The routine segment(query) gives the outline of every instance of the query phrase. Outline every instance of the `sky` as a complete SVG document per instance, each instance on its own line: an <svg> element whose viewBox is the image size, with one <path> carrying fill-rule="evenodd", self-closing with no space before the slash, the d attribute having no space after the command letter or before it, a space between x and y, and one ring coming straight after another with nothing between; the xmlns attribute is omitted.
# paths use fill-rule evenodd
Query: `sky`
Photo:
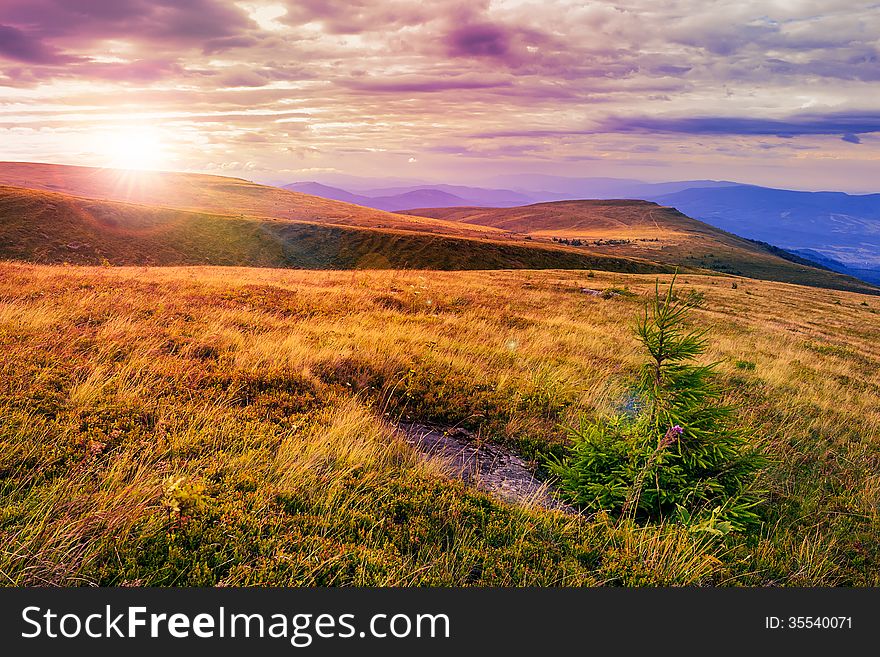
<svg viewBox="0 0 880 657"><path fill-rule="evenodd" d="M338 174L477 184L498 175L516 173L634 178L651 181L713 178L801 189L880 193L880 4L847 0L652 0L611 2L491 0L247 0L0 0L0 160L210 172L273 183L326 179Z"/></svg>

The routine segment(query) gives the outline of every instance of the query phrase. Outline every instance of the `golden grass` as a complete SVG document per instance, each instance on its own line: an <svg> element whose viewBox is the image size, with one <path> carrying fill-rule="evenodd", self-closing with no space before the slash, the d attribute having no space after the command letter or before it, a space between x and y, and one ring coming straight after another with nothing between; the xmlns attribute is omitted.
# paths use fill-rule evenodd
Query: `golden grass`
<svg viewBox="0 0 880 657"><path fill-rule="evenodd" d="M674 529L614 528L601 519L564 518L555 512L510 507L446 479L436 466L421 460L387 424L399 417L471 426L487 439L506 442L534 458L558 448L576 415L612 413L624 398L641 358L630 330L655 282L652 276L568 271L427 272L423 271L339 272L225 268L113 268L57 267L0 263L0 316L3 516L0 573L15 583L292 584L692 584L697 583L878 584L878 438L880 434L880 304L876 297L729 277L684 275L679 292L699 300L693 322L710 329L711 353L745 423L775 461L764 482L769 494L767 533L760 541L710 546ZM581 288L625 290L607 299L583 293Z"/></svg>

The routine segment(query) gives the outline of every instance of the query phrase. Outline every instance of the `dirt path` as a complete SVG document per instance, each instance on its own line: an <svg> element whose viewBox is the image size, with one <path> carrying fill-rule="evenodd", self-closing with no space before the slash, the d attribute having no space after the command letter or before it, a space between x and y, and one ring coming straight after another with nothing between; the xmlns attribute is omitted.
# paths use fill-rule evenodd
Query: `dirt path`
<svg viewBox="0 0 880 657"><path fill-rule="evenodd" d="M508 502L529 506L536 506L575 514L575 510L554 497L546 483L537 480L525 461L506 448L480 441L473 432L458 428L401 423L398 427L407 441L421 452L425 458L441 460L451 474L481 490L496 496Z"/></svg>

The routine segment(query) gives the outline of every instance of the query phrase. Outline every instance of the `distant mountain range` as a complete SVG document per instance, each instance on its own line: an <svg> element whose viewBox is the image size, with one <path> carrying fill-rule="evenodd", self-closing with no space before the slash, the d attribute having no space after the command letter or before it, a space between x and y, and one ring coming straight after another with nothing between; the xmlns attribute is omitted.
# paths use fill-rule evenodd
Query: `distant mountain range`
<svg viewBox="0 0 880 657"><path fill-rule="evenodd" d="M405 187L393 187L367 190L357 193L315 182L301 182L282 186L285 189L387 211L396 211L422 207L447 207L470 206L511 207L533 203L535 198L509 190L475 188L450 185L440 185Z"/></svg>
<svg viewBox="0 0 880 657"><path fill-rule="evenodd" d="M515 174L494 177L486 181L498 188L424 184L401 186L362 187L355 192L314 182L287 184L287 189L393 212L425 208L476 207L506 208L551 201L583 199L643 199L674 207L685 214L740 236L768 243L829 268L874 283L880 283L880 194L854 195L838 192L808 192L769 188L726 181L699 180L652 183L629 179L607 178L574 178L544 175ZM350 185L376 184L378 180L349 177Z"/></svg>
<svg viewBox="0 0 880 657"><path fill-rule="evenodd" d="M880 283L880 194L853 195L837 192L803 192L744 185L726 187L683 190L672 194L649 197L653 201L674 207L688 215L739 235L769 243L807 258L836 271L849 274L874 283Z"/></svg>
<svg viewBox="0 0 880 657"><path fill-rule="evenodd" d="M649 196L668 194L692 188L710 188L732 186L738 183L725 181L697 180L652 183L631 179L599 177L576 178L546 175L518 174L511 174L488 179L491 184L510 188L527 195L540 202L553 200L592 199L643 199Z"/></svg>
<svg viewBox="0 0 880 657"><path fill-rule="evenodd" d="M563 200L596 199L642 199L677 192L685 189L732 186L737 183L705 180L661 183L647 183L637 180L609 178L569 178L554 176L511 175L493 178L501 187L495 188L423 183L406 185L391 185L369 186L381 182L374 178L345 177L349 182L348 186L311 181L281 185L285 189L388 211L394 211L424 207L452 207L469 206L492 207L514 207L536 203Z"/></svg>

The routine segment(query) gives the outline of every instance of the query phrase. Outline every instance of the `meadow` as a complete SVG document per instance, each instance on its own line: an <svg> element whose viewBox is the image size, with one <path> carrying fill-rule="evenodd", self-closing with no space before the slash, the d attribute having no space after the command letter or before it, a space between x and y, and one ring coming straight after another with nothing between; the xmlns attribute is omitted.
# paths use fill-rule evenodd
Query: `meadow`
<svg viewBox="0 0 880 657"><path fill-rule="evenodd" d="M766 495L759 535L708 537L671 524L646 526L504 502L461 482L405 442L394 425L403 420L467 427L484 440L507 446L531 461L541 476L545 459L565 445L566 425L626 408L641 357L632 329L659 275L586 271L306 271L221 267L99 267L0 263L0 578L14 585L735 585L879 585L880 559L880 300L875 296L719 275L680 275L680 292L694 302L693 323L710 331L710 353L740 422L771 459L759 482Z"/></svg>

